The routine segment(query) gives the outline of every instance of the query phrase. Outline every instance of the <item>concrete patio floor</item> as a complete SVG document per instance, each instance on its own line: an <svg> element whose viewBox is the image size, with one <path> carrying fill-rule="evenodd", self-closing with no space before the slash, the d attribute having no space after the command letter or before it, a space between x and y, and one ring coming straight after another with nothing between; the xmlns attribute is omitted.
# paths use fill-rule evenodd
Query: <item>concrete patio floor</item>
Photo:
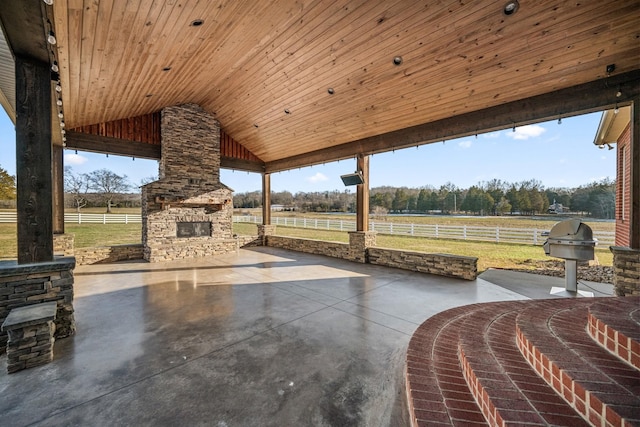
<svg viewBox="0 0 640 427"><path fill-rule="evenodd" d="M108 425L255 426L399 426L407 424L402 375L406 347L413 332L425 319L445 309L470 303L535 298L535 292L526 296L480 278L471 282L369 265L261 246L210 259L156 263L132 262L77 267L75 274L76 336L56 341L53 363L9 375L6 371L6 355L0 356L0 426ZM544 285L537 291L541 297L550 290Z"/></svg>

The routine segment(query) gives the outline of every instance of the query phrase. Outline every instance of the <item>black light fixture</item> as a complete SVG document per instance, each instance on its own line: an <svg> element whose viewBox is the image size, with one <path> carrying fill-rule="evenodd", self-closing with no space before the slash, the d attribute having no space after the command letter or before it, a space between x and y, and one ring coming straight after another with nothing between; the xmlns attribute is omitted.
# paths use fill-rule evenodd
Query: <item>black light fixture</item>
<svg viewBox="0 0 640 427"><path fill-rule="evenodd" d="M202 19L196 19L190 23L190 26L196 27L201 26L204 22L204 20Z"/></svg>
<svg viewBox="0 0 640 427"><path fill-rule="evenodd" d="M355 173L349 174L341 175L341 179L343 182L345 186L350 186L363 184L364 183L364 179L361 172L360 171L356 171Z"/></svg>

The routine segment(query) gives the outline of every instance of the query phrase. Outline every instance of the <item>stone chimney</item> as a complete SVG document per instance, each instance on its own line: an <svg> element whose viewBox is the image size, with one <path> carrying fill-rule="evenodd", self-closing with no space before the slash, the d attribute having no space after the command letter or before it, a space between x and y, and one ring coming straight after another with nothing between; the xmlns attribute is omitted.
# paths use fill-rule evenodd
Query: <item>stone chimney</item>
<svg viewBox="0 0 640 427"><path fill-rule="evenodd" d="M236 240L232 234L233 191L220 182L220 126L216 119L196 104L186 104L162 109L161 128L162 144L158 180L142 187L142 237L145 259L151 262L216 255L236 250Z"/></svg>

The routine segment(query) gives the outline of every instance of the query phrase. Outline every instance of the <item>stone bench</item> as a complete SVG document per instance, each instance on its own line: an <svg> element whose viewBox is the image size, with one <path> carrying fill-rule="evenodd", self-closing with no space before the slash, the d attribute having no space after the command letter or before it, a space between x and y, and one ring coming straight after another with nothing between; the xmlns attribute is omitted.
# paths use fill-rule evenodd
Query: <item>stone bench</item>
<svg viewBox="0 0 640 427"><path fill-rule="evenodd" d="M56 316L57 308L56 302L46 302L12 309L0 328L8 334L7 353L7 370L9 374L25 369L48 363L53 359L53 350L55 326L54 320Z"/></svg>

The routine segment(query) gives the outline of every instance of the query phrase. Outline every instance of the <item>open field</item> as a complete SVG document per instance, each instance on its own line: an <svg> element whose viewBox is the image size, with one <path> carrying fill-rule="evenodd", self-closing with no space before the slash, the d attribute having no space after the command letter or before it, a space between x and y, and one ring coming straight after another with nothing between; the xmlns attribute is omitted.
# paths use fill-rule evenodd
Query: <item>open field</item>
<svg viewBox="0 0 640 427"><path fill-rule="evenodd" d="M547 261L553 258L546 256L541 246L438 239L431 239L403 236L377 235L377 245L383 247L430 252L447 253L479 257L478 265L480 272L490 268L534 268L535 261ZM66 232L75 234L76 248L86 247L141 243L141 224L66 224ZM348 243L348 233L344 232L283 227L278 226L277 235ZM0 258L16 258L16 224L0 224ZM612 266L612 254L607 247L596 247L596 255L601 265ZM256 225L247 223L235 223L233 232L241 235L256 235ZM441 219L447 217L435 217Z"/></svg>
<svg viewBox="0 0 640 427"><path fill-rule="evenodd" d="M466 256L479 257L478 267L481 272L489 268L502 268L533 269L535 261L547 261L555 258L546 256L541 246L470 241L420 238L415 237L383 235L379 234L376 239L377 246L398 249L428 252L447 253ZM344 232L295 228L278 226L276 230L276 235L348 243L348 233ZM613 256L607 247L596 247L596 255L601 265L612 266ZM255 234L255 224L237 223L234 227L234 232L241 234Z"/></svg>
<svg viewBox="0 0 640 427"><path fill-rule="evenodd" d="M65 224L65 232L75 234L75 246L79 248L99 246L106 246L122 244L133 244L141 242L141 224ZM5 258L16 258L17 254L17 237L16 224L8 223L0 223L0 259Z"/></svg>

